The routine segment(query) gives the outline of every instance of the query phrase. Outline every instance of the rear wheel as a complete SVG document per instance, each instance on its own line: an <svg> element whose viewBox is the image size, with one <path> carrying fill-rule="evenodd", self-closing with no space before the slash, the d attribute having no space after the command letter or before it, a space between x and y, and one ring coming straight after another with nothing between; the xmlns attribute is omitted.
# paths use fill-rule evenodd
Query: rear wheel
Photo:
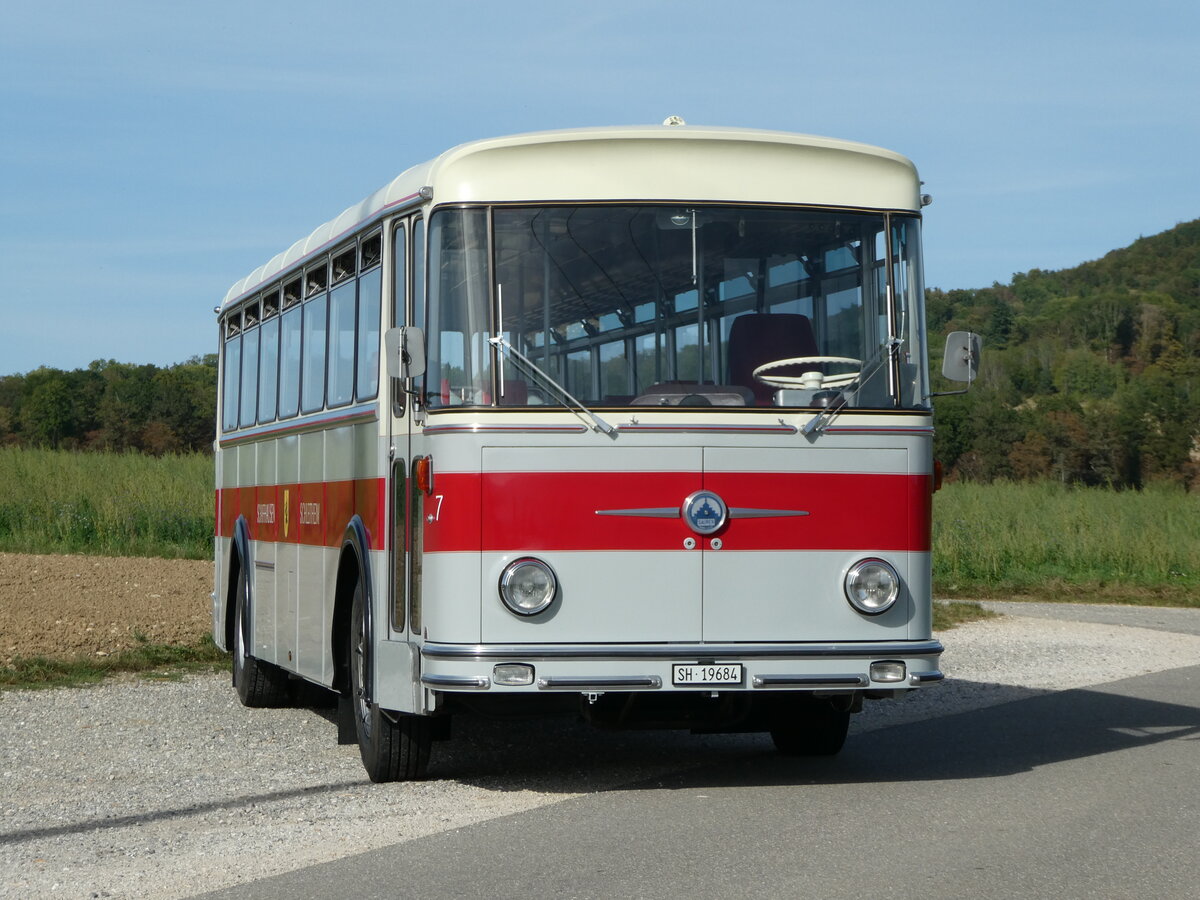
<svg viewBox="0 0 1200 900"><path fill-rule="evenodd" d="M355 588L348 639L349 688L357 738L363 763L369 777L374 783L417 779L424 775L428 764L433 734L429 717L385 710L370 700L367 688L371 671L371 643L367 617L365 590L360 578Z"/></svg>
<svg viewBox="0 0 1200 900"><path fill-rule="evenodd" d="M770 733L777 750L784 755L797 756L829 756L837 754L841 750L847 734L850 714L849 710L835 708L829 701L800 699L781 704L772 714Z"/></svg>
<svg viewBox="0 0 1200 900"><path fill-rule="evenodd" d="M289 698L287 673L272 664L255 658L248 650L254 644L250 619L248 584L244 567L239 565L236 587L233 651L233 683L242 704L248 707L274 707L286 705Z"/></svg>

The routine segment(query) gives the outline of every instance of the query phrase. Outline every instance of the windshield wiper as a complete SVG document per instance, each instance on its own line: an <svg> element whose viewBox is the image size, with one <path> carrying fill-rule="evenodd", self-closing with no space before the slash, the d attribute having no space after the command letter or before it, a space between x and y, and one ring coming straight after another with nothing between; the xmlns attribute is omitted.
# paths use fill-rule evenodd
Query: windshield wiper
<svg viewBox="0 0 1200 900"><path fill-rule="evenodd" d="M506 353L525 366L527 370L540 378L543 383L552 389L568 402L567 404L577 415L581 412L591 420L593 429L614 438L618 430L587 407L551 376L545 372L502 337L498 335L487 339L490 344Z"/></svg>
<svg viewBox="0 0 1200 900"><path fill-rule="evenodd" d="M800 432L807 437L822 432L847 405L847 392L864 383L874 376L883 364L890 361L903 342L898 337L891 337L884 345L884 350L869 367L862 369L854 380L842 387L827 405L827 406L801 427Z"/></svg>

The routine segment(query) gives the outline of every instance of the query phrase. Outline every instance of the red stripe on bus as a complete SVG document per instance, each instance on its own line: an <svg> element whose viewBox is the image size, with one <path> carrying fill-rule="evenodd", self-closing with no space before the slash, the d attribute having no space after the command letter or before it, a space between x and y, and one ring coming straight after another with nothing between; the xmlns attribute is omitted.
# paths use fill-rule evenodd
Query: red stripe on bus
<svg viewBox="0 0 1200 900"><path fill-rule="evenodd" d="M232 537L238 516L245 518L251 540L328 547L340 547L347 525L356 514L362 519L371 549L385 549L387 540L386 519L388 506L386 500L386 478L369 478L352 480L220 489L217 493L217 536Z"/></svg>
<svg viewBox="0 0 1200 900"><path fill-rule="evenodd" d="M873 550L926 551L930 549L931 484L929 475L728 472L694 473L546 473L502 472L482 474L438 473L433 496L426 499L425 552L479 551L513 552L611 550L682 550L684 539L694 536L682 518L610 513L622 510L678 510L687 496L700 488L716 491L730 508L803 512L807 515L731 519L718 534L726 550L834 550L864 548Z"/></svg>
<svg viewBox="0 0 1200 900"><path fill-rule="evenodd" d="M718 493L730 508L808 513L800 516L733 517L718 534L725 550L826 550L861 549L926 552L931 546L931 476L925 475L730 472L690 473L437 473L433 495L424 499L424 552L625 551L682 549L684 539L694 536L681 516L661 517L619 513L628 510L679 510L686 496L702 488ZM325 547L340 546L346 526L356 513L363 519L372 550L386 548L387 507L386 478L221 489L218 499L218 536L231 537L239 515L246 519L251 539Z"/></svg>

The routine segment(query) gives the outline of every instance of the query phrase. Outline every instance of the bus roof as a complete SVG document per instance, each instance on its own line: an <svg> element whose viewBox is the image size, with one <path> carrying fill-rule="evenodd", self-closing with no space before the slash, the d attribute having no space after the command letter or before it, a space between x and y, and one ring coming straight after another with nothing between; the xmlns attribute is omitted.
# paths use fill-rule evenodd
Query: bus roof
<svg viewBox="0 0 1200 900"><path fill-rule="evenodd" d="M595 202L599 201L779 204L919 211L921 186L914 165L904 156L878 147L831 138L774 131L682 125L588 128L530 133L480 140L456 146L430 161L411 168L231 286L220 311L281 275L399 209L418 204Z"/></svg>

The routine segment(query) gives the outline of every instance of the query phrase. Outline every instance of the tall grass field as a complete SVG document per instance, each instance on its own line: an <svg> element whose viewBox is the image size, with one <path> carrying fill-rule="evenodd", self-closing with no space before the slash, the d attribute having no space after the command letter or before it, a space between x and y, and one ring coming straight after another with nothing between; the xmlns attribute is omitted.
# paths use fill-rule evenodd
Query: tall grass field
<svg viewBox="0 0 1200 900"><path fill-rule="evenodd" d="M989 598L1026 597L1047 600L1117 602L1200 607L1200 495L1167 485L1153 485L1142 491L1118 491L1047 483L947 484L934 498L933 561L935 596Z"/></svg>
<svg viewBox="0 0 1200 900"><path fill-rule="evenodd" d="M948 484L934 497L933 558L935 596L967 598L1031 597L1041 599L1116 601L1200 607L1200 495L1160 484L1139 492L1074 487L1048 483ZM0 448L0 551L211 558L213 528L213 475L211 458L201 453L154 458L133 453L111 454Z"/></svg>
<svg viewBox="0 0 1200 900"><path fill-rule="evenodd" d="M155 458L131 452L122 454L0 448L0 551L35 553L73 553L114 556L145 556L200 559L211 558L213 527L213 462L210 456L198 453Z"/></svg>

